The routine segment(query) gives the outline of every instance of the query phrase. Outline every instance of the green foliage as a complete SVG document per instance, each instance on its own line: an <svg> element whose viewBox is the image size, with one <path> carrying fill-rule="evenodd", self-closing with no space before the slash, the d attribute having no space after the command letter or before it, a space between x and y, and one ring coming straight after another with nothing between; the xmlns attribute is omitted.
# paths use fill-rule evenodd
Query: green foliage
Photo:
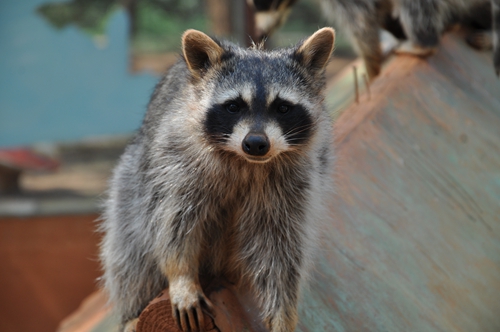
<svg viewBox="0 0 500 332"><path fill-rule="evenodd" d="M153 53L179 49L180 41L180 36L182 32L190 28L202 30L206 30L207 20L204 15L202 3L199 1L174 1L158 0L156 1L140 1L137 6L135 20L135 28L133 32L133 39L132 44L133 52L140 52ZM183 6L177 6L172 3L183 2ZM197 6L190 5L189 2L196 3Z"/></svg>
<svg viewBox="0 0 500 332"><path fill-rule="evenodd" d="M284 47L294 43L301 39L310 35L320 28L327 26L331 26L336 29L335 55L356 56L348 38L344 35L335 22L329 22L321 11L320 0L300 0L293 6L290 14L284 26L279 29L272 38L274 44L278 47Z"/></svg>
<svg viewBox="0 0 500 332"><path fill-rule="evenodd" d="M131 44L133 53L153 53L178 50L182 32L190 28L206 30L207 20L204 10L204 2L200 0L129 0L125 9L129 12L131 20ZM47 3L38 7L37 12L49 22L55 29L61 29L73 24L92 37L104 35L106 31L106 27L110 17L124 2L120 0L73 0L68 2Z"/></svg>
<svg viewBox="0 0 500 332"><path fill-rule="evenodd" d="M71 24L74 24L85 32L91 35L103 35L105 32L106 25L109 18L114 11L118 6L119 0L75 0L68 2L43 4L37 8L37 12L49 22L55 29L61 29Z"/></svg>

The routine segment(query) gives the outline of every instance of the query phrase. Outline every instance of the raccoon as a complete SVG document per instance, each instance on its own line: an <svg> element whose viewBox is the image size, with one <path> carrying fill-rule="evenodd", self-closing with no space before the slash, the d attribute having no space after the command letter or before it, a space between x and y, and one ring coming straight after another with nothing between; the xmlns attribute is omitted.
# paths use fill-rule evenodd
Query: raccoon
<svg viewBox="0 0 500 332"><path fill-rule="evenodd" d="M133 331L140 311L168 285L173 313L182 331L203 330L203 310L210 310L211 304L203 292L200 281L209 278L222 277L250 292L262 315L262 320L269 331L277 332L293 331L298 321L297 304L301 287L306 277L315 247L318 225L328 218L326 202L332 189L332 170L333 156L330 117L323 104L325 83L324 70L333 50L335 34L332 28L323 28L294 47L266 52L256 45L246 50L226 41L219 41L195 30L187 30L182 37L182 57L166 74L158 84L151 98L142 126L122 156L113 174L100 229L104 233L100 255L104 270L103 285L109 294L124 329Z"/></svg>
<svg viewBox="0 0 500 332"><path fill-rule="evenodd" d="M482 48L488 48L483 45L493 45L493 60L495 71L500 74L500 0L321 0L321 5L327 17L338 20L341 26L345 28L352 40L355 48L365 62L369 77L373 79L380 73L383 56L380 44L379 31L380 27L390 32L398 39L405 40L395 52L402 53L409 53L421 56L426 56L432 54L438 45L441 34L453 25L457 23L467 26L475 26L478 22L482 25L480 33L473 32L472 45ZM270 34L285 21L290 11L290 7L297 1L273 0L253 0L256 13L256 25L257 33L261 36L266 36ZM486 30L493 31L493 34L483 31Z"/></svg>

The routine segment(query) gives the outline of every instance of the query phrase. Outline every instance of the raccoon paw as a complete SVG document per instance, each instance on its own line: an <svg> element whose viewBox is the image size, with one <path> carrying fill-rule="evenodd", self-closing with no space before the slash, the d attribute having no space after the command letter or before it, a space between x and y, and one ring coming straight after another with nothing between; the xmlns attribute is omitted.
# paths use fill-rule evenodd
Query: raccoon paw
<svg viewBox="0 0 500 332"><path fill-rule="evenodd" d="M135 319L128 321L125 325L123 332L136 332L136 327L138 322L138 318L135 318Z"/></svg>
<svg viewBox="0 0 500 332"><path fill-rule="evenodd" d="M181 283L170 284L170 299L172 307L172 316L176 321L179 328L184 332L205 331L205 326L203 309L208 310L209 313L213 313L213 306L203 293L200 287L193 282L179 282Z"/></svg>
<svg viewBox="0 0 500 332"><path fill-rule="evenodd" d="M466 35L465 39L468 44L472 47L478 50L491 50L493 47L493 43L492 32L490 31L471 31Z"/></svg>
<svg viewBox="0 0 500 332"><path fill-rule="evenodd" d="M410 41L408 40L403 42L394 50L396 54L407 54L422 57L426 57L431 55L436 52L436 48L434 47L424 47L416 45Z"/></svg>

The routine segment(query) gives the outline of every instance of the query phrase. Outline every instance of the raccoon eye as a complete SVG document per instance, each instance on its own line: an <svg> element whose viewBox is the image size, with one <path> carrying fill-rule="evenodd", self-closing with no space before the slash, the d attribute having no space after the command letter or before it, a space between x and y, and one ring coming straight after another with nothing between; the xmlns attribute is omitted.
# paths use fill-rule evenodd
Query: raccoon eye
<svg viewBox="0 0 500 332"><path fill-rule="evenodd" d="M226 110L230 113L237 113L240 109L238 105L234 103L230 103L226 105Z"/></svg>
<svg viewBox="0 0 500 332"><path fill-rule="evenodd" d="M290 108L291 107L285 104L280 104L282 105L278 106L278 112L281 113L287 113L289 110Z"/></svg>

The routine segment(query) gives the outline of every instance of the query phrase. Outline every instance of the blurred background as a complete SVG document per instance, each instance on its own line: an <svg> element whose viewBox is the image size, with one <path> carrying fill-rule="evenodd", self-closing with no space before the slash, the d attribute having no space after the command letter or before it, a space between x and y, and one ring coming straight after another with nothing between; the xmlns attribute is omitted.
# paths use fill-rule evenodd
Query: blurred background
<svg viewBox="0 0 500 332"><path fill-rule="evenodd" d="M3 0L0 4L0 259L3 264L0 276L0 331L55 331L61 320L75 310L84 298L95 290L100 273L97 252L99 237L95 227L109 174L129 138L140 125L151 93L160 75L179 58L181 32L191 28L235 41L241 45L250 45L253 32L253 11L244 0L79 0L65 1L25 0L21 1ZM327 24L317 3L312 0L302 0L297 3L285 26L276 33L268 43L270 47L289 46ZM341 32L337 38L335 56L326 74L331 77L353 59L354 53Z"/></svg>

